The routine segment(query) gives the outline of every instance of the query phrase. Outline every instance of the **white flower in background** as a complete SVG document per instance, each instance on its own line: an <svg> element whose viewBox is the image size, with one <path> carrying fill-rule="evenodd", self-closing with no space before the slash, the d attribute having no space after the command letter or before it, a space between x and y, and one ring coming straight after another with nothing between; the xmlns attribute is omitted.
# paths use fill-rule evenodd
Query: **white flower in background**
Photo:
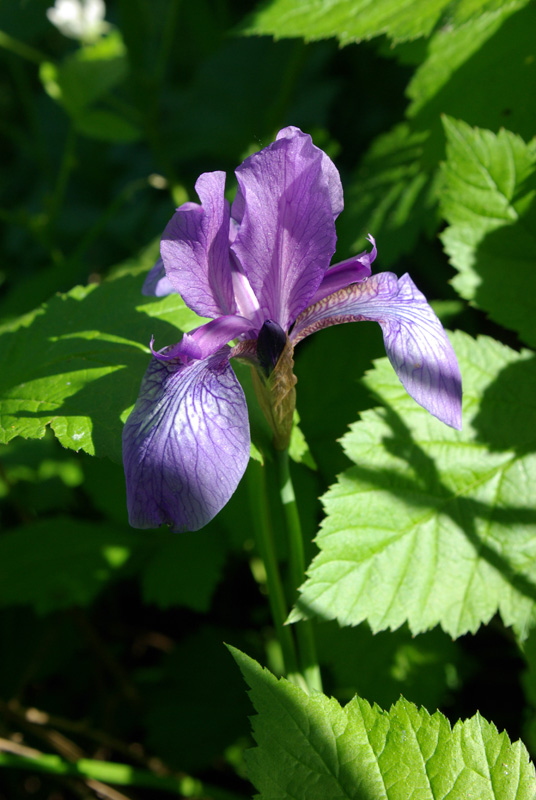
<svg viewBox="0 0 536 800"><path fill-rule="evenodd" d="M64 36L87 42L96 40L100 35L109 29L109 24L104 21L106 10L104 0L55 0L54 6L48 9L46 13L49 20Z"/></svg>

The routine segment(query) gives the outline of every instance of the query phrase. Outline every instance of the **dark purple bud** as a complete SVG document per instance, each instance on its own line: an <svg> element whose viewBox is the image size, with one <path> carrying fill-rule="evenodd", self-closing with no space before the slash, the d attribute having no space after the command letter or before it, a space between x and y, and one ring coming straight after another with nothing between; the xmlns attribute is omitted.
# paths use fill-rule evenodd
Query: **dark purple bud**
<svg viewBox="0 0 536 800"><path fill-rule="evenodd" d="M277 322L270 320L266 320L262 326L257 339L257 357L262 368L267 377L270 375L278 361L285 346L287 338L286 333Z"/></svg>

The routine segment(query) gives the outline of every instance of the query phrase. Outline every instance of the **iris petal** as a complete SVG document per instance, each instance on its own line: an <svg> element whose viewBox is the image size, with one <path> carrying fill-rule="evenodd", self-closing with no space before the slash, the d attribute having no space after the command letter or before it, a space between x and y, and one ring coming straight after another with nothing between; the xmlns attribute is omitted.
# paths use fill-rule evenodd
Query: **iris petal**
<svg viewBox="0 0 536 800"><path fill-rule="evenodd" d="M372 320L380 324L388 357L405 389L418 403L443 422L457 429L461 429L461 377L456 357L442 325L422 294L407 274L399 280L393 273L379 273L360 283L356 283L329 296L306 309L298 318L289 339L295 344L318 329L341 323L363 320Z"/></svg>
<svg viewBox="0 0 536 800"><path fill-rule="evenodd" d="M365 251L330 267L325 274L323 279L310 304L314 304L331 294L356 282L362 281L371 276L371 265L376 258L377 252L374 238L369 235L368 238L373 246L371 253Z"/></svg>
<svg viewBox="0 0 536 800"><path fill-rule="evenodd" d="M334 221L342 211L344 207L343 190L339 173L333 162L325 152L321 151L322 156L321 167L328 189ZM292 138L298 135L304 136L301 130L295 126L289 126L277 132L276 141L283 138Z"/></svg>
<svg viewBox="0 0 536 800"><path fill-rule="evenodd" d="M173 346L167 348L161 352L156 352L153 348L153 343L151 339L151 350L156 359L167 361L178 359L185 362L191 359L204 359L221 349L221 347L242 334L249 333L253 336L251 321L237 315L221 316L205 324L184 335L180 342Z"/></svg>
<svg viewBox="0 0 536 800"><path fill-rule="evenodd" d="M328 267L335 248L336 239L332 205L334 174L326 170L324 153L313 145L311 137L296 129L290 129L288 133L263 150L249 157L236 171L239 188L232 210L232 216L241 225L231 247L243 269L258 300L263 319L274 319L285 331L312 299Z"/></svg>
<svg viewBox="0 0 536 800"><path fill-rule="evenodd" d="M130 524L138 528L153 528L163 524L169 524L173 531L196 530L207 524L228 501L234 492L245 470L249 459L250 441L249 427L245 397L229 363L230 349L226 347L203 361L195 361L185 366L167 363L152 359L141 386L139 397L123 431L123 455L127 487L127 500Z"/></svg>
<svg viewBox="0 0 536 800"><path fill-rule="evenodd" d="M142 295L149 296L163 297L175 292L175 290L166 275L164 264L162 258L159 258L153 267L146 276L142 289Z"/></svg>
<svg viewBox="0 0 536 800"><path fill-rule="evenodd" d="M203 173L196 182L196 190L203 205L190 202L179 207L165 229L161 243L161 253L167 277L176 291L180 293L187 305L201 316L213 318L237 312L234 298L229 257L229 236L230 216L229 205L224 196L225 182L225 172Z"/></svg>

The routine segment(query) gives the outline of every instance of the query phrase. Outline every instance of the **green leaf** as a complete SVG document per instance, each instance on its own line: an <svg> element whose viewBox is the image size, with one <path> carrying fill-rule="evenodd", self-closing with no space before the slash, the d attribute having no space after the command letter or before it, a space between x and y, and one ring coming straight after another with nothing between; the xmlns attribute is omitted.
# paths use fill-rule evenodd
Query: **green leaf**
<svg viewBox="0 0 536 800"><path fill-rule="evenodd" d="M297 463L302 463L311 469L316 470L317 466L311 453L303 432L299 426L300 419L297 409L294 410L293 426L289 446L289 456Z"/></svg>
<svg viewBox="0 0 536 800"><path fill-rule="evenodd" d="M84 109L106 95L114 87L125 79L127 74L127 65L125 49L119 32L115 31L100 39L95 43L78 49L74 54L69 56L59 65L45 61L40 68L40 77L46 91L51 97L61 103L70 114L76 117Z"/></svg>
<svg viewBox="0 0 536 800"><path fill-rule="evenodd" d="M422 229L427 227L434 230L437 225L435 186L435 172L423 166L424 147L429 134L425 131L414 132L407 124L401 124L389 132L376 138L362 160L349 185L345 190L345 210L337 222L339 252L343 253L361 251L366 244L365 236L372 232L379 244L382 265L388 266L413 249Z"/></svg>
<svg viewBox="0 0 536 800"><path fill-rule="evenodd" d="M429 35L437 24L445 17L450 26L460 24L487 10L499 7L502 0L463 0L453 8L449 0L378 0L372 3L367 0L355 0L351 4L345 0L333 0L327 3L322 0L273 0L260 7L242 29L242 33L258 35L272 34L276 37L304 37L307 41L337 36L342 45L385 34L397 41Z"/></svg>
<svg viewBox="0 0 536 800"><path fill-rule="evenodd" d="M528 98L536 93L536 62L534 58L533 31L536 24L536 7L527 0L515 0L515 2L502 3L495 11L479 15L466 24L458 28L446 25L437 30L430 39L427 57L419 67L409 85L407 93L412 101L407 113L418 129L433 131L433 138L440 133L439 115L445 113L475 125L496 130L505 125L520 135L529 138L534 135L534 121Z"/></svg>
<svg viewBox="0 0 536 800"><path fill-rule="evenodd" d="M132 549L141 543L141 537L134 533L118 532L116 528L100 522L87 522L64 517L54 517L41 520L4 533L0 537L0 606L19 605L31 605L40 614L77 605L89 605L102 588L112 579L121 574L121 569L130 558Z"/></svg>
<svg viewBox="0 0 536 800"><path fill-rule="evenodd" d="M450 226L441 237L451 261L460 274L452 281L460 294L486 311L493 320L518 332L528 343L536 345L536 272L533 267L536 259L536 141L528 145L512 133L502 130L496 135L490 131L470 128L466 123L445 118L444 123L447 136L447 160L444 166L445 188L442 198L442 212Z"/></svg>
<svg viewBox="0 0 536 800"><path fill-rule="evenodd" d="M283 678L278 679L247 656L232 647L231 651L251 689L250 697L258 715L252 718L253 733L258 747L245 753L249 776L258 790L260 800L325 800L329 798L355 798L359 800L432 800L467 800L472 797L482 800L533 800L536 796L536 775L522 742L511 743L505 732L499 734L496 728L478 714L464 722L458 722L452 729L446 718L438 712L432 715L401 698L387 713L357 696L344 707L320 693L309 696L301 689Z"/></svg>
<svg viewBox="0 0 536 800"><path fill-rule="evenodd" d="M341 440L346 454L355 465L342 474L323 499L327 515L316 540L321 552L313 561L291 620L313 615L338 620L341 625L355 625L367 619L373 631L398 627L407 621L414 634L439 625L453 637L476 630L499 610L506 625L512 625L522 640L534 623L536 607L536 515L532 489L536 476L536 358L528 351L518 353L484 336L477 341L459 332L452 337L464 381L463 433L449 428L421 409L405 392L386 358L379 360L365 382L385 406L365 412Z"/></svg>
<svg viewBox="0 0 536 800"><path fill-rule="evenodd" d="M99 285L78 286L66 294L57 295L35 311L4 327L0 333L0 442L5 443L16 437L41 438L49 425L64 447L121 461L121 423L136 400L141 380L149 362L148 343L154 333L157 347L175 343L180 338L179 330L188 330L197 325L200 318L188 309L177 293L158 300L140 295L145 274L142 268L133 269Z"/></svg>
<svg viewBox="0 0 536 800"><path fill-rule="evenodd" d="M92 138L104 141L113 142L132 142L136 141L141 137L142 133L141 129L128 120L116 113L107 110L99 109L83 109L74 119L75 128L80 133Z"/></svg>

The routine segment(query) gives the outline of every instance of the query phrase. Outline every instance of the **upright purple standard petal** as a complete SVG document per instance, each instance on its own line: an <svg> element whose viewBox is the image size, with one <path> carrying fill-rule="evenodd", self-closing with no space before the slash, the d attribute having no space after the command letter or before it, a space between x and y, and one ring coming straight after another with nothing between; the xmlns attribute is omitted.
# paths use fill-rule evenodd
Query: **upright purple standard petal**
<svg viewBox="0 0 536 800"><path fill-rule="evenodd" d="M130 525L139 528L152 528L168 523L173 531L199 530L216 515L232 496L246 468L249 459L250 441L249 427L245 397L229 363L229 347L203 360L185 366L152 360L144 377L137 402L125 425L123 433L123 456L127 488L127 500Z"/></svg>
<svg viewBox="0 0 536 800"><path fill-rule="evenodd" d="M370 253L366 251L351 257L330 267L325 274L323 279L317 291L312 299L311 304L315 304L329 295L346 287L353 283L362 281L371 276L371 266L377 255L377 251L374 238L369 235L368 238L373 247Z"/></svg>
<svg viewBox="0 0 536 800"><path fill-rule="evenodd" d="M161 253L167 277L174 288L183 298L186 304L199 315L214 318L236 312L229 258L229 238L230 216L229 205L224 196L225 182L225 172L203 173L196 182L196 190L203 205L189 202L179 207L165 229L161 243Z"/></svg>
<svg viewBox="0 0 536 800"><path fill-rule="evenodd" d="M407 274L398 280L394 273L376 274L363 282L354 284L331 295L305 310L298 318L290 336L293 345L317 330L331 325L362 320L373 320L381 325L387 354L392 365L407 392L421 405L440 420L457 429L461 429L461 377L455 354L442 325L422 294Z"/></svg>
<svg viewBox="0 0 536 800"><path fill-rule="evenodd" d="M343 189L339 173L333 162L325 152L320 151L322 155L321 168L327 184L332 210L333 218L336 219L342 211L344 207ZM285 138L292 138L297 135L304 136L301 130L295 126L289 126L277 132L276 141Z"/></svg>
<svg viewBox="0 0 536 800"><path fill-rule="evenodd" d="M239 188L232 210L232 216L241 225L231 247L243 268L259 303L263 318L274 320L285 330L312 299L328 267L335 248L336 237L332 204L334 175L326 167L325 154L313 145L311 138L297 129L291 129L288 133L263 150L246 159L236 171Z"/></svg>

